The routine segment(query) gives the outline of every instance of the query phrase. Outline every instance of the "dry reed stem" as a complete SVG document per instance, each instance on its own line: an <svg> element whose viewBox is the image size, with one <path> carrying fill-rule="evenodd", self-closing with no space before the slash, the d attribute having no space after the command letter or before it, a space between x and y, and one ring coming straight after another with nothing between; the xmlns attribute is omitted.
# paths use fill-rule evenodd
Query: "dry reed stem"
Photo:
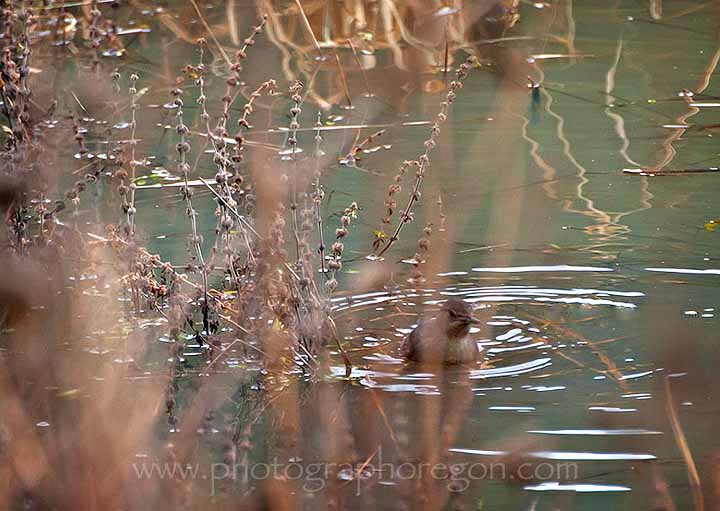
<svg viewBox="0 0 720 511"><path fill-rule="evenodd" d="M377 393L374 389L370 389L370 394L373 403L380 415L391 439L399 452L401 450L396 434L384 409L381 401L378 397Z"/></svg>
<svg viewBox="0 0 720 511"><path fill-rule="evenodd" d="M652 463L651 468L651 475L655 492L653 509L668 511L676 511L676 507L672 498L668 483L661 471L657 463Z"/></svg>
<svg viewBox="0 0 720 511"><path fill-rule="evenodd" d="M354 143L346 158L350 162L354 161L359 153L363 151L368 144L373 143L376 139L380 137L386 133L386 129L381 129L371 134L364 139L358 143Z"/></svg>
<svg viewBox="0 0 720 511"><path fill-rule="evenodd" d="M300 15L304 25L309 34L314 45L317 51L321 58L325 58L324 57L322 50L318 41L315 36L308 18L303 8L300 0L295 0L295 4L296 4L299 10Z"/></svg>
<svg viewBox="0 0 720 511"><path fill-rule="evenodd" d="M700 478L691 452L678 417L676 409L674 404L670 381L670 377L664 377L664 385L666 393L666 409L678 447L686 464L690 487L693 497L695 511L704 511L704 502Z"/></svg>

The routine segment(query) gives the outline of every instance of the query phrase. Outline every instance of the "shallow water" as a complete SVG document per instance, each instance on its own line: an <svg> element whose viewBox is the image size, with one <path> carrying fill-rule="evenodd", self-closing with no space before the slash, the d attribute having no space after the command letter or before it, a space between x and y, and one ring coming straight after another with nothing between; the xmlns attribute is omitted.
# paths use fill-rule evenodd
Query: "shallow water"
<svg viewBox="0 0 720 511"><path fill-rule="evenodd" d="M364 404L366 392L382 391L383 420L376 409L368 416L347 406L347 420L359 443L373 440L396 460L410 459L419 442L439 442L437 435L413 427L436 409L445 409L439 421L456 421L459 433L450 446L454 463L487 463L505 451L521 450L531 459L577 461L579 479L528 481L476 479L451 500L468 506L595 509L612 506L635 507L652 494L652 470L662 473L681 508L690 503L686 473L665 408L663 380L671 374L678 414L702 474L711 467L708 457L720 447L710 423L719 410L710 394L716 350L718 293L717 234L702 227L713 217L719 184L717 174L648 177L623 173L623 169L686 169L718 164L713 131L698 128L718 122L715 106L694 109L677 96L681 89L697 90L707 75L707 93L711 99L718 46L713 38L714 22L707 9L653 22L645 6L625 4L616 9L586 2L554 6L555 16L572 7L577 58L535 59L529 70L536 81L543 80L539 98L508 91L492 72L475 71L460 94L432 164L425 193L440 196L452 227L446 234L454 243L451 258L438 276L418 288L405 283L402 269L394 277L399 287L390 294L383 289L335 298L334 309L353 348L369 348L354 354L353 386L337 381L343 400ZM403 100L403 115L385 101L383 83L370 74L378 97L364 98L357 75L350 83L356 109L333 109L335 127L365 123L389 126L381 142L393 148L366 155L358 168L331 165L331 213L355 199L362 208L360 232L378 224L382 192L400 159L416 153L429 128L422 123L397 129L398 122L428 120L436 110L440 96L411 91ZM406 369L399 358L399 342L415 323L420 306L436 306L452 295L477 305L487 325L475 333L485 358L483 366L470 371L450 370L441 375ZM522 56L569 51L550 37L563 34L568 25L524 4L515 34L532 33L537 39L514 46ZM158 215L143 220L153 247L171 256L183 249L168 233L181 217L179 203L162 205ZM384 474L369 478L367 484L349 474L359 489L347 505L381 504L398 482ZM326 152L340 151L355 132L324 132ZM273 47L261 42L267 75L282 79ZM403 234L396 253L410 255L420 223ZM370 251L363 233L347 243L359 260ZM139 194L138 201L162 204L155 189ZM680 14L697 3L674 3L664 15ZM367 420L385 423L373 436L363 433ZM678 122L694 125L672 142ZM283 134L269 134L263 141L283 146ZM437 213L428 205L420 214L437 224ZM392 61L379 51L380 66L392 73ZM174 44L172 58L189 54ZM419 81L439 80L441 76L423 75ZM360 460L371 454L370 446L363 447ZM345 371L340 365L332 371L340 377ZM202 219L210 230L212 217Z"/></svg>
<svg viewBox="0 0 720 511"><path fill-rule="evenodd" d="M417 495L414 482L377 470L381 456L392 464L431 459L426 451L447 441L449 463L489 466L498 459L508 471L501 477L459 477L468 485L447 493L444 478L429 507L540 509L640 509L656 498L655 483L665 480L679 510L693 503L686 469L667 408L669 381L676 413L703 480L706 499L716 498L710 478L720 447L714 420L720 411L713 393L716 381L720 265L716 253L720 234L704 226L719 215L720 174L640 175L623 169L644 169L647 174L719 166L716 141L718 117L716 74L720 49L715 36L718 11L709 3L675 1L655 20L646 2L565 2L521 4L519 22L505 35L531 37L507 44L508 54L488 54L460 91L431 162L424 192L427 199L386 259L393 263L393 285L339 293L331 304L355 366L348 379L338 356L319 383L298 381L286 385L299 395L302 429L289 433L278 418L256 418L251 459L259 463L292 451L296 444L298 459L326 461L323 439L339 434L364 468L338 474L343 508L395 508L399 498L410 510ZM368 97L349 53L342 49L354 110L335 106L324 112L323 148L328 157L326 214L335 215L352 200L360 205L359 221L345 246L354 262L346 265L342 284L352 290L368 267L372 230L380 226L385 189L401 161L419 154L442 95L427 92L443 82L443 74L400 71L387 50L378 50L368 74L374 97ZM150 250L180 265L187 261L185 204L177 195L172 136L161 146L142 145L169 122L166 81L157 79L143 98L140 151L151 156L137 193L139 228ZM435 369L408 367L399 357L399 343L425 310L431 312L452 295L475 305L485 325L473 332L484 356L478 367ZM197 52L170 32L160 16L192 21L185 2L170 1L161 13L137 21L151 30L134 38L121 64L147 80L171 76L170 64L194 62ZM240 350L216 367L224 392L247 404L262 401L255 358ZM273 76L283 88L301 62L261 36L247 63L250 86ZM288 165L285 103L263 107L264 119L251 129L252 151L274 151L277 165ZM421 227L428 221L435 225L431 242L450 247L449 257L421 283L407 282L409 266L400 261L413 255ZM378 146L354 167L337 163L356 135L355 125L387 126ZM152 344L148 361L138 360L145 378L158 377L166 338L161 323L147 325ZM200 227L209 248L215 223L213 199L200 180L194 182ZM257 411L234 401L216 405L240 425ZM244 0L233 3L241 33L255 20L255 7ZM517 480L510 470L524 461L545 471L527 480ZM314 79L318 92L332 88L338 73L328 66ZM526 72L542 85L537 95L511 81ZM181 387L192 396L192 378L203 378L202 363L188 362L192 369ZM501 79L496 58L519 61L518 70ZM210 25L221 27L226 11L220 7L207 10ZM307 101L301 126L311 128L318 107ZM300 132L300 147L312 153L313 131ZM208 439L199 458L217 457L216 445ZM162 423L158 438L170 440L177 430ZM202 347L188 344L184 358L201 357ZM213 178L210 159L197 168L206 179ZM560 462L574 462L576 474L559 473ZM184 27L196 36L203 32L196 20ZM213 77L208 87L222 90L224 78ZM305 491L306 506L324 497ZM697 92L691 101L678 95L684 88ZM232 484L224 479L220 495L233 492ZM102 342L89 353L106 357ZM326 227L330 234L337 222L331 215ZM217 418L217 431L228 424ZM229 45L227 32L218 36Z"/></svg>

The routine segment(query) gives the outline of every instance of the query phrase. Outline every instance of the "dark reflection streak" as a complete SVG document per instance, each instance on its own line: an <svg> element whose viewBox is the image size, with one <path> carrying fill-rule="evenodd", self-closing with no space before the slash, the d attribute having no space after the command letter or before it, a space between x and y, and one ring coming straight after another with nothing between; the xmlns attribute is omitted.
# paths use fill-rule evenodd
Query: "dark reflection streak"
<svg viewBox="0 0 720 511"><path fill-rule="evenodd" d="M706 32L698 31L696 27L686 27L678 25L642 18L634 18L633 21L636 22L642 22L647 24L656 25L665 28L683 31L690 32L694 35L701 35L710 38L714 38L715 34Z"/></svg>
<svg viewBox="0 0 720 511"><path fill-rule="evenodd" d="M654 116L658 116L663 117L670 120L674 120L673 116L643 104L641 100L636 100L620 96L615 93L612 95L617 99L621 101L626 105L625 108L629 106L634 108L638 108L646 111L650 113ZM560 93L563 94L562 90Z"/></svg>
<svg viewBox="0 0 720 511"><path fill-rule="evenodd" d="M638 100L635 100L619 96L614 93L614 97L624 102L624 108L631 114L637 117L641 117L639 113L632 109L638 109L645 110L655 116L660 116L671 120L675 119L670 115L647 106ZM544 89L558 95L566 96L575 100L602 108L606 106L605 101L596 101L589 98L568 92L567 91L543 84ZM519 86L524 86L524 83L512 82ZM606 95L604 91L598 91L598 94Z"/></svg>
<svg viewBox="0 0 720 511"><path fill-rule="evenodd" d="M717 3L716 0L710 0L710 1L694 6L690 7L686 9L665 17L666 20L675 19L691 14Z"/></svg>
<svg viewBox="0 0 720 511"><path fill-rule="evenodd" d="M715 161L719 159L720 159L720 156L714 155L714 156L707 158L705 158L688 163L689 167L697 165L703 163L711 161Z"/></svg>

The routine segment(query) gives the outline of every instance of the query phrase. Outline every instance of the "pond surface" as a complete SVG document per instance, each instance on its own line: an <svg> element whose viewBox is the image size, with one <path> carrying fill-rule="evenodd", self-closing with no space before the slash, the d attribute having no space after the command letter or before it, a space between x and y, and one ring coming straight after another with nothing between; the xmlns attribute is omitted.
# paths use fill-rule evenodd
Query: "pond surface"
<svg viewBox="0 0 720 511"><path fill-rule="evenodd" d="M418 158L444 96L443 49L436 36L448 14L438 6L407 23L434 44L434 50L414 48L402 41L396 52L368 36L370 50L360 51L365 77L347 47L337 49L353 108L348 109L336 62L319 63L298 17L279 7L270 24L275 38L260 36L247 61L248 92L271 77L283 91L290 79L300 78L319 95L305 99L298 138L302 156L312 154L319 100L331 105L322 112L326 232L332 238L341 211L354 200L361 208L347 241L341 285L331 304L354 367L349 379L337 353L322 374L310 379L291 374L274 385L263 383L253 357L241 348L206 373L200 347L186 346L189 371L179 380L179 406L194 393L197 379L216 378L207 407L215 413L197 440L197 462L206 468L227 458L218 437L228 427L240 432L248 462L287 465L355 461L354 467L335 470L328 479L293 481L287 499L301 501L308 509L327 506L352 509L672 509L690 509L702 493L708 506L717 505L718 405L715 395L720 294L719 232L711 221L718 217L720 109L718 11L712 2L575 2L519 3L519 17L494 36L507 41L474 45L482 64L472 70L452 107L432 156L415 219L381 261L371 261L373 231L381 227L386 189L403 160ZM205 32L189 3L170 1L159 13L149 11L134 22L150 31L133 36L119 65L149 87L142 100L138 152L152 157L137 188L138 230L149 250L180 266L188 261L185 204L178 195L173 136L157 139L171 117L168 79L198 60L193 40ZM483 351L483 363L469 369L447 368L431 371L406 365L400 358L400 342L423 314L431 314L451 296L475 305L484 325L472 332ZM261 102L248 149L272 156L275 165L291 167L286 100ZM244 1L201 6L221 43L234 52L232 31L223 28L231 10L242 38L257 18L257 6ZM232 495L251 490L230 476L200 481L192 502L232 502ZM431 245L442 253L424 268L425 281L408 282L412 258L425 223L432 223ZM194 187L199 226L209 250L216 222L214 198L199 180ZM145 317L151 344L143 374L157 377L167 335L161 323ZM382 128L386 131L354 165L342 161L356 136L361 139ZM421 463L458 466L459 477L408 477ZM222 92L225 79L217 51L210 51L208 90ZM693 498L684 441L703 485ZM172 442L180 430L161 421L157 441ZM365 278L373 268L389 266L391 281ZM210 157L198 162L197 173L207 179L214 177ZM281 42L279 28L284 22L301 51ZM448 63L457 66L467 53L452 47ZM492 11L476 23L493 29ZM138 456L154 456L148 446Z"/></svg>

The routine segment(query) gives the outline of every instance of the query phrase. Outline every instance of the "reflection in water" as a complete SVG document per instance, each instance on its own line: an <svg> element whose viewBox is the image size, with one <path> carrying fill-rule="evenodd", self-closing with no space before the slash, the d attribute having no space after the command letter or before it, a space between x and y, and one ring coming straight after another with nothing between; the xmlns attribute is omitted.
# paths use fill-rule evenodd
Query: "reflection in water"
<svg viewBox="0 0 720 511"><path fill-rule="evenodd" d="M662 160L648 170L657 172L664 170L673 160L677 153L673 143L679 140L686 132L689 125L689 119L699 113L700 109L693 101L694 95L702 95L710 84L710 80L720 62L720 48L717 48L706 67L702 73L698 84L695 91L682 91L681 96L688 105L688 112L678 117L675 123L681 127L674 129L668 137L663 141L662 145L665 151L665 154Z"/></svg>
<svg viewBox="0 0 720 511"><path fill-rule="evenodd" d="M331 67L322 60L332 61L343 51L342 67L331 82L332 91L323 95L319 87L311 88L307 96L325 110L340 102L347 93L347 84L360 79L367 91L382 89L386 94L388 73L396 74L412 81L420 80L420 88L426 92L441 92L444 88L443 82L417 74L411 77L406 73L445 72L455 66L457 55L461 50L475 47L484 52L484 44L492 49L496 42L504 40L504 33L517 22L518 0L484 0L480 2L453 2L452 7L411 1L396 2L384 1L369 4L358 0L346 6L317 1L292 2L288 5L278 1L258 0L258 11L269 14L268 37L282 54L281 66L287 80L301 78L307 83L313 83L319 70ZM383 50L389 50L394 68L388 70L383 64Z"/></svg>
<svg viewBox="0 0 720 511"><path fill-rule="evenodd" d="M619 65L623 47L622 35L618 40L614 61L608 70L606 78L606 85L605 90L607 106L605 110L606 115L614 121L615 131L618 136L622 141L622 145L619 151L625 160L632 165L642 167L642 165L633 160L629 157L628 152L630 145L630 141L626 134L624 118L620 114L613 110L615 99L612 93L615 87L615 83L618 65Z"/></svg>
<svg viewBox="0 0 720 511"><path fill-rule="evenodd" d="M569 162L576 168L578 181L575 195L580 202L585 204L586 209L582 210L575 209L570 201L564 201L564 209L570 212L588 216L596 220L597 225L587 228L590 233L599 235L598 240L599 247L605 241L617 239L623 239L623 235L631 231L628 227L618 222L618 218L613 218L612 215L596 207L594 201L585 195L584 188L590 181L586 175L587 170L575 157L571 151L571 144L564 131L565 119L551 108L553 98L549 91L543 87L541 91L545 101L545 111L557 121L556 126L557 137L563 148L563 153ZM545 79L544 71L536 61L534 65L539 77L538 83L542 84Z"/></svg>

